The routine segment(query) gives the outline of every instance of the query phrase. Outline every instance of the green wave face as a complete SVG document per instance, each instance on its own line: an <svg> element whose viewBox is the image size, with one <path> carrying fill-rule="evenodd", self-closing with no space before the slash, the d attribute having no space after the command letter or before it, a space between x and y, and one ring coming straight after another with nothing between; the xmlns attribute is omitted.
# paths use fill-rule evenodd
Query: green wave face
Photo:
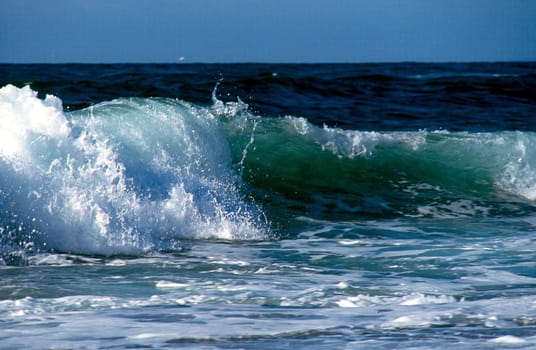
<svg viewBox="0 0 536 350"><path fill-rule="evenodd" d="M536 193L536 134L527 132L476 133L437 131L396 132L368 132L315 126L302 118L289 117L272 119L249 116L249 127L244 127L244 118L240 127L235 122L235 133L230 137L235 161L243 164L243 177L256 197L279 215L305 215L323 218L342 217L350 219L368 217L417 216L450 217L484 215L494 216L524 214L532 211Z"/></svg>

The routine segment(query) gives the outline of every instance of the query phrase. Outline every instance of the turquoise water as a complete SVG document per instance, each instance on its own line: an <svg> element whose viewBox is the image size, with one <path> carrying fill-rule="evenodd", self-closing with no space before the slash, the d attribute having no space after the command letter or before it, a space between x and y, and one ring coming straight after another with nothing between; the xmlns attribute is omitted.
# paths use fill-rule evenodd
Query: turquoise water
<svg viewBox="0 0 536 350"><path fill-rule="evenodd" d="M211 349L234 348L460 349L533 348L536 343L536 211L536 135L530 126L532 104L517 93L509 105L517 114L496 123L524 126L519 128L456 130L468 121L456 121L453 128L364 128L324 124L306 116L318 110L313 106L302 114L267 115L239 99L224 99L213 85L212 99L202 103L167 97L129 97L125 94L77 108L65 108L62 98L6 83L0 95L0 348L200 348ZM497 90L499 78L472 74L462 79L484 79ZM479 114L472 121L482 119L488 109L472 106ZM405 117L393 118L383 125L401 125ZM480 95L466 90L466 103ZM526 120L516 125L517 116L526 113ZM452 80L433 84L451 86ZM387 77L374 77L385 85ZM336 97L327 97L336 106Z"/></svg>

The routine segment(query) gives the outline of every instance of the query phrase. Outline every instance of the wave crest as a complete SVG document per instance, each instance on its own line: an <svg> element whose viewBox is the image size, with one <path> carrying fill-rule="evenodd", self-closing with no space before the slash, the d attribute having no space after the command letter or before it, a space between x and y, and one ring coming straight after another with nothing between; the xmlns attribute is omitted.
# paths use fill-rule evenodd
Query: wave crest
<svg viewBox="0 0 536 350"><path fill-rule="evenodd" d="M28 87L20 88L8 86L0 90L1 127L0 133L12 135L10 139L2 139L0 150L0 190L2 194L0 224L3 239L21 243L30 241L39 249L98 254L134 254L155 249L175 249L180 247L180 240L204 238L231 240L242 239L259 239L266 234L262 213L256 205L244 199L239 178L233 169L227 141L218 118L207 109L170 99L120 99L103 103L69 114L63 112L60 99L49 96L43 101Z"/></svg>
<svg viewBox="0 0 536 350"><path fill-rule="evenodd" d="M243 159L245 179L252 185L258 198L267 198L267 204L284 202L287 207L295 208L300 215L344 215L348 218L364 216L425 216L442 217L523 213L532 210L536 194L536 134L529 132L503 132L480 133L437 131L397 131L389 132L349 130L312 124L303 118L288 116L283 118L257 118L244 133L254 133L247 157ZM243 137L235 148L235 152L243 148L246 141Z"/></svg>

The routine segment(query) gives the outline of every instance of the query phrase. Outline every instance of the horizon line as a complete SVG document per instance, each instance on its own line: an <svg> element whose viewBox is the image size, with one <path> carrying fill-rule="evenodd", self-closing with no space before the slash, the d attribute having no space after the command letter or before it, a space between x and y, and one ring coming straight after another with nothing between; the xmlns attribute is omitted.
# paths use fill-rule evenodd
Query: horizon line
<svg viewBox="0 0 536 350"><path fill-rule="evenodd" d="M342 65L359 64L436 64L491 63L535 63L536 59L531 60L455 60L451 61L447 60L444 61L424 60L378 61L288 61L279 61L275 62L263 61L224 61L220 62L214 61L195 61L189 62L183 61L129 61L91 62L64 61L64 62L0 62L3 65L93 65L195 65L284 65L334 65L338 64Z"/></svg>

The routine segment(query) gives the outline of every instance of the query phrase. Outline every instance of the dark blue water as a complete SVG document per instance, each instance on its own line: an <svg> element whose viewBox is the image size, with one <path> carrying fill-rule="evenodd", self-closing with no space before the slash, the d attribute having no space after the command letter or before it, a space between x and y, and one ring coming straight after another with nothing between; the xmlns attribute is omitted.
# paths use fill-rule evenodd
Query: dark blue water
<svg viewBox="0 0 536 350"><path fill-rule="evenodd" d="M398 64L298 65L248 64L236 65L0 65L0 333L0 348L256 348L442 348L533 348L536 344L536 63L481 63L435 64L402 63Z"/></svg>
<svg viewBox="0 0 536 350"><path fill-rule="evenodd" d="M79 109L104 101L120 97L162 97L177 98L202 105L211 104L211 93L216 83L220 82L217 96L224 101L235 101L237 97L248 104L252 112L265 116L279 116L290 115L307 118L311 123L332 125L360 130L397 130L442 129L464 131L535 130L535 98L536 65L532 63L461 63L445 64L397 63L390 64L236 64L107 65L0 65L0 78L2 86L9 83L21 86L29 84L42 95L49 93L61 97L66 108Z"/></svg>

